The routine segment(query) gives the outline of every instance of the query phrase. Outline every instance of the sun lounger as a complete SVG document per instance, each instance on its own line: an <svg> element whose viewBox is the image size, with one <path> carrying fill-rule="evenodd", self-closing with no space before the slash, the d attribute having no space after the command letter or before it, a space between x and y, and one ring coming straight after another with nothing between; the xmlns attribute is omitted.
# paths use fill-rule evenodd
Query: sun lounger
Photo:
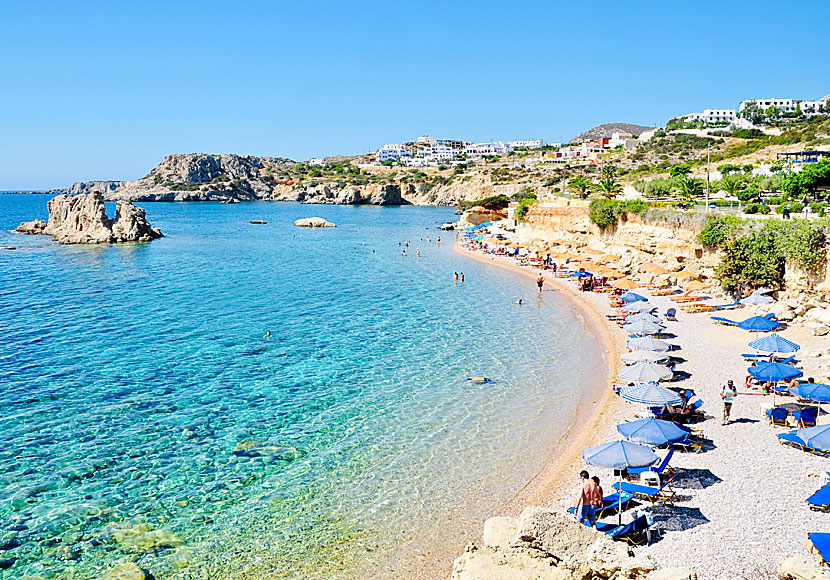
<svg viewBox="0 0 830 580"><path fill-rule="evenodd" d="M675 492L671 489L670 484L675 477L671 476L659 488L626 482L615 483L613 487L619 491L627 492L647 499L653 504L658 500L662 500L672 502L675 496Z"/></svg>
<svg viewBox="0 0 830 580"><path fill-rule="evenodd" d="M676 315L676 309L674 308L670 308L666 310L665 318L670 321L675 321L677 320Z"/></svg>
<svg viewBox="0 0 830 580"><path fill-rule="evenodd" d="M815 553L820 565L827 565L827 558L830 557L830 533L818 532L808 533L808 541L811 546L811 553Z"/></svg>
<svg viewBox="0 0 830 580"><path fill-rule="evenodd" d="M692 437L688 437L680 441L675 441L670 443L672 450L677 449L681 449L685 451L690 452L698 453L702 451L703 447L701 442Z"/></svg>
<svg viewBox="0 0 830 580"><path fill-rule="evenodd" d="M679 295L670 297L670 300L674 301L678 301L690 298L690 295L692 291L688 291Z"/></svg>
<svg viewBox="0 0 830 580"><path fill-rule="evenodd" d="M699 303L695 303L693 304L679 304L679 307L689 314L708 312L713 311L713 307L705 304Z"/></svg>
<svg viewBox="0 0 830 580"><path fill-rule="evenodd" d="M719 310L723 310L735 308L739 307L741 305L740 301L739 301L728 304L712 305L711 308L714 309Z"/></svg>
<svg viewBox="0 0 830 580"><path fill-rule="evenodd" d="M797 436L795 432L789 432L785 433L777 434L778 442L784 445L795 447L803 451L806 450L803 442L800 437Z"/></svg>
<svg viewBox="0 0 830 580"><path fill-rule="evenodd" d="M625 492L614 492L614 493L607 495L603 498L603 506L597 512L597 518L601 518L616 512L621 502L623 510L627 509L628 505L633 499L633 494ZM575 508L570 506L567 513L574 514L575 512Z"/></svg>
<svg viewBox="0 0 830 580"><path fill-rule="evenodd" d="M816 509L825 510L830 509L830 483L826 484L805 500L806 502L811 508Z"/></svg>
<svg viewBox="0 0 830 580"><path fill-rule="evenodd" d="M722 317L716 316L711 316L710 318L714 321L719 324L730 326L737 326L738 323L734 321Z"/></svg>
<svg viewBox="0 0 830 580"><path fill-rule="evenodd" d="M596 522L597 530L606 534L614 540L623 541L633 545L638 545L647 542L647 534L648 524L646 515L634 519L631 523L619 526L615 524Z"/></svg>
<svg viewBox="0 0 830 580"><path fill-rule="evenodd" d="M674 471L668 465L674 453L674 449L669 449L665 457L658 468L649 467L635 468L630 468L626 471L630 474L638 475L651 470L661 476L665 472L668 474Z"/></svg>
<svg viewBox="0 0 830 580"><path fill-rule="evenodd" d="M792 416L801 428L815 426L817 421L818 411L818 407L806 407L799 410L793 411Z"/></svg>
<svg viewBox="0 0 830 580"><path fill-rule="evenodd" d="M783 407L775 407L765 410L769 425L788 426L788 422L789 410Z"/></svg>
<svg viewBox="0 0 830 580"><path fill-rule="evenodd" d="M765 361L769 360L770 355L761 353L744 353L741 355L745 361L749 362L754 361Z"/></svg>
<svg viewBox="0 0 830 580"><path fill-rule="evenodd" d="M679 304L684 303L694 302L702 300L709 299L707 297L686 295L682 295L677 297L671 297L669 298Z"/></svg>

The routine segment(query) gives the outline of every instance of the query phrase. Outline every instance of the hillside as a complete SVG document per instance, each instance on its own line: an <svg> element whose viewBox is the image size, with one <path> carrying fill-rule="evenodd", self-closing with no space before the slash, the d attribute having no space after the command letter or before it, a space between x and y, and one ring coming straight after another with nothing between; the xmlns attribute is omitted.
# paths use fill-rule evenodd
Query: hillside
<svg viewBox="0 0 830 580"><path fill-rule="evenodd" d="M624 123L607 123L592 128L574 137L571 142L576 143L605 137L610 138L614 132L628 132L635 136L639 136L644 132L655 128L652 127Z"/></svg>

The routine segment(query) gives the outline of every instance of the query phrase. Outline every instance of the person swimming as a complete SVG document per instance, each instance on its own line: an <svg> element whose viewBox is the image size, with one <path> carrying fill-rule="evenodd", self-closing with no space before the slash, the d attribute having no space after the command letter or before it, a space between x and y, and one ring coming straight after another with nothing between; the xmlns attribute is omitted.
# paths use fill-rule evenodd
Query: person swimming
<svg viewBox="0 0 830 580"><path fill-rule="evenodd" d="M515 303L515 304L520 305L522 305L523 302L522 299L518 299Z"/></svg>
<svg viewBox="0 0 830 580"><path fill-rule="evenodd" d="M478 383L484 383L489 382L489 379L485 377L479 376L474 376L467 379L469 382Z"/></svg>
<svg viewBox="0 0 830 580"><path fill-rule="evenodd" d="M263 338L271 338L272 336L271 332L269 331L267 331Z"/></svg>

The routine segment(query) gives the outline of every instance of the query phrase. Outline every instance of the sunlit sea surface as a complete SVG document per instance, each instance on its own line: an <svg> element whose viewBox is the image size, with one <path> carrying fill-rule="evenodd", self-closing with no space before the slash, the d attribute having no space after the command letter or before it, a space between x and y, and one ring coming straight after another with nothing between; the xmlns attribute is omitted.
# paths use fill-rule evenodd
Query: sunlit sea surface
<svg viewBox="0 0 830 580"><path fill-rule="evenodd" d="M167 237L150 243L113 246L61 246L44 236L22 236L10 231L24 220L47 217L45 195L0 195L0 560L0 577L99 579L115 566L132 561L158 578L353 578L373 573L392 577L409 558L429 552L450 527L477 526L537 474L583 396L601 381L602 350L580 316L553 291L537 296L533 282L452 251L454 233L437 231L436 225L455 218L448 208L317 206L264 202L224 205L216 203L140 203ZM336 222L338 228L313 230L292 227L293 220L314 215ZM486 385L467 382L473 374L492 378ZM464 272L465 282L453 282L453 271ZM405 258L398 243L412 241Z"/></svg>

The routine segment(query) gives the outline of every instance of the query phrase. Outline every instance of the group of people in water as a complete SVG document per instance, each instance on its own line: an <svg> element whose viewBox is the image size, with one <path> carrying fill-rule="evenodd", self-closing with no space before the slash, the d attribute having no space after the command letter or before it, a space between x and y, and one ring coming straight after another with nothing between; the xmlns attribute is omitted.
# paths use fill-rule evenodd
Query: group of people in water
<svg viewBox="0 0 830 580"><path fill-rule="evenodd" d="M410 247L410 241L408 240L402 243L400 241L397 245L405 247L402 251L402 258L407 256L406 248ZM416 257L420 257L421 253L420 252L420 248L416 248ZM441 240L440 235L436 240L437 243L440 247ZM425 239L428 243L432 241L430 236ZM425 241L422 237L419 241Z"/></svg>

